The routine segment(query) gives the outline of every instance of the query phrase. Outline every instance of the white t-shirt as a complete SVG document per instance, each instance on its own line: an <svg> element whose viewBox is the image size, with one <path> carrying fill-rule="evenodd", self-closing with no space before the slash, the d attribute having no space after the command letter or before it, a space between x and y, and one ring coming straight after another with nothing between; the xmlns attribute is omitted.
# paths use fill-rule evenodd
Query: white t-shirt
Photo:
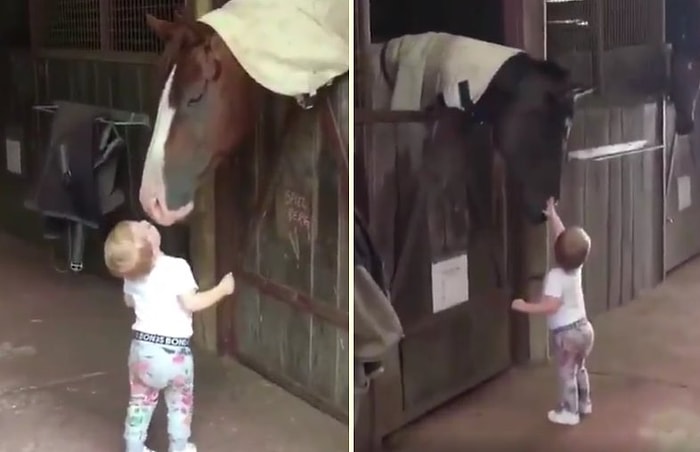
<svg viewBox="0 0 700 452"><path fill-rule="evenodd" d="M123 292L134 299L135 321L131 328L139 332L178 338L189 338L193 335L192 314L181 306L177 296L199 289L188 263L183 259L161 254L156 260L154 267L148 275L137 280L124 280Z"/></svg>
<svg viewBox="0 0 700 452"><path fill-rule="evenodd" d="M543 295L559 298L562 302L561 307L554 313L547 316L547 322L550 329L558 328L572 323L587 317L586 309L582 287L582 269L580 268L567 272L560 268L552 268L547 274L544 282Z"/></svg>

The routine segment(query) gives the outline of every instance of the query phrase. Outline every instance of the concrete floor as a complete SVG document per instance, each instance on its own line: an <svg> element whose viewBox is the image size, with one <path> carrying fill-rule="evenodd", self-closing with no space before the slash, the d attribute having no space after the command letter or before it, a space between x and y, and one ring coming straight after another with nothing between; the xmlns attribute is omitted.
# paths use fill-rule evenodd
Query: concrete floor
<svg viewBox="0 0 700 452"><path fill-rule="evenodd" d="M524 452L620 450L647 451L700 451L700 260L695 260L673 273L665 283L626 306L600 316L593 321L596 331L596 344L589 363L592 379L594 413L575 428L551 425L545 418L556 399L556 382L552 369L543 365L516 369L445 406L391 437L386 450L398 452L515 451Z"/></svg>
<svg viewBox="0 0 700 452"><path fill-rule="evenodd" d="M126 362L129 339L130 312L121 304L118 286L88 275L61 275L53 270L48 255L5 236L0 236L0 398L0 452L96 452L123 451L121 433L128 393ZM348 427L323 414L248 370L235 364L224 365L217 359L204 353L197 353L194 437L201 451L282 452L347 452ZM164 407L162 403L153 420L149 445L159 451L167 451Z"/></svg>

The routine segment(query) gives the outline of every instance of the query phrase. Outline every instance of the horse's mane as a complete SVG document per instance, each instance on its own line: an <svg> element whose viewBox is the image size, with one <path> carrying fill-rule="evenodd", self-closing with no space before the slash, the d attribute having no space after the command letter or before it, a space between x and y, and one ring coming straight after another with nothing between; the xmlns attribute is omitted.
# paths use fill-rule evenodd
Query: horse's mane
<svg viewBox="0 0 700 452"><path fill-rule="evenodd" d="M544 74L551 77L556 80L562 82L567 81L570 76L570 74L568 70L557 63L549 60L535 60L539 70Z"/></svg>
<svg viewBox="0 0 700 452"><path fill-rule="evenodd" d="M573 86L570 71L555 62L547 60L538 60L537 63L539 72L550 78L555 83L549 87L547 98L549 102L554 106L554 111L556 115L563 116L573 115L573 98L569 95Z"/></svg>

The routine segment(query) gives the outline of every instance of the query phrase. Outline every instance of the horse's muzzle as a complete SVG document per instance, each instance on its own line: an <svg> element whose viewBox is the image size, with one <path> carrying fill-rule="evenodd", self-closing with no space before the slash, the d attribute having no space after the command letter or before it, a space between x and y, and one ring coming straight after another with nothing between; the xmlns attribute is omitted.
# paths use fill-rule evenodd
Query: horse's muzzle
<svg viewBox="0 0 700 452"><path fill-rule="evenodd" d="M163 197L155 196L149 196L142 194L140 197L140 202L145 213L155 223L162 226L170 226L183 220L191 213L194 207L194 203L190 202L180 208L173 210L168 209L167 205Z"/></svg>

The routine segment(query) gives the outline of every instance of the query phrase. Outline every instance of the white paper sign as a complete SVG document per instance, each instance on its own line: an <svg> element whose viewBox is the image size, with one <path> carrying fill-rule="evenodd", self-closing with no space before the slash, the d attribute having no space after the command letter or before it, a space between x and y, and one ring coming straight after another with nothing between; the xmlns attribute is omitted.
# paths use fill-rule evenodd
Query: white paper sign
<svg viewBox="0 0 700 452"><path fill-rule="evenodd" d="M20 142L16 140L6 139L6 167L7 171L15 174L22 175L22 165L21 146Z"/></svg>
<svg viewBox="0 0 700 452"><path fill-rule="evenodd" d="M463 254L455 257L438 262L433 264L431 269L432 277L432 290L433 312L438 312L468 301L469 297L468 264L467 254Z"/></svg>
<svg viewBox="0 0 700 452"><path fill-rule="evenodd" d="M691 206L691 181L690 177L686 175L687 176L679 176L677 179L678 201L678 210L679 212Z"/></svg>

